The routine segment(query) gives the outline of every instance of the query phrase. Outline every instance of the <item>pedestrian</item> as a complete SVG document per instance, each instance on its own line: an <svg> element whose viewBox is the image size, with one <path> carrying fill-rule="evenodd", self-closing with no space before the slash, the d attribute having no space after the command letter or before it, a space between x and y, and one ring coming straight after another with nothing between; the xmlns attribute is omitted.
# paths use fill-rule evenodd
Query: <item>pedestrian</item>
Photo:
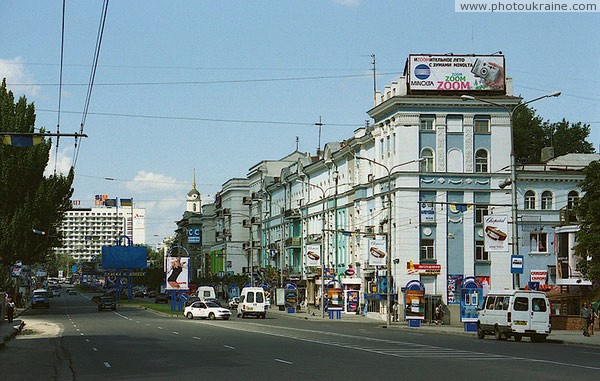
<svg viewBox="0 0 600 381"><path fill-rule="evenodd" d="M598 316L598 315L595 311L591 305L590 308L590 314L589 333L590 335L594 335L594 327L595 321Z"/></svg>
<svg viewBox="0 0 600 381"><path fill-rule="evenodd" d="M442 325L443 323L443 313L444 315L443 307L441 303L438 303L435 310L435 324L438 325Z"/></svg>
<svg viewBox="0 0 600 381"><path fill-rule="evenodd" d="M8 298L7 303L7 312L8 322L11 323L13 322L15 309L15 304L11 298Z"/></svg>
<svg viewBox="0 0 600 381"><path fill-rule="evenodd" d="M398 322L398 311L399 305L398 307L398 302L394 302L393 307L393 320L394 322Z"/></svg>
<svg viewBox="0 0 600 381"><path fill-rule="evenodd" d="M589 331L589 326L591 318L591 314L592 312L591 308L587 302L584 302L580 312L581 319L582 321L583 331L583 335L588 337L590 336Z"/></svg>

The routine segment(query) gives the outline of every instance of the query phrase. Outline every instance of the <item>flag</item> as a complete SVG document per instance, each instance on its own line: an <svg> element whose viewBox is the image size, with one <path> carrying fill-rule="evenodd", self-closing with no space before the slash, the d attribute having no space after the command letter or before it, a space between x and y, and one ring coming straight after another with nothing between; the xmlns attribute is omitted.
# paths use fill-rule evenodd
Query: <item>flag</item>
<svg viewBox="0 0 600 381"><path fill-rule="evenodd" d="M44 141L43 136L37 135L32 135L4 135L2 140L5 145L10 145L20 147L27 147L40 144Z"/></svg>
<svg viewBox="0 0 600 381"><path fill-rule="evenodd" d="M113 207L117 206L117 200L115 199L106 199L104 202L104 206L109 207Z"/></svg>
<svg viewBox="0 0 600 381"><path fill-rule="evenodd" d="M121 198L123 199L120 199L120 204L122 207L129 206L133 206L133 200L131 198L125 199Z"/></svg>

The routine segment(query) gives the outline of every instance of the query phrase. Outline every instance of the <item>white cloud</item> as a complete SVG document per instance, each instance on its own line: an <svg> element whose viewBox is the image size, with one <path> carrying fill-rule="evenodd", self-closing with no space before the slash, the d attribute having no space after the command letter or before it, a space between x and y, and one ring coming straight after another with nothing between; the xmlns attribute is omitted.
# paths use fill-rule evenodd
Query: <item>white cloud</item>
<svg viewBox="0 0 600 381"><path fill-rule="evenodd" d="M126 188L131 191L135 191L140 193L163 192L167 192L182 189L182 184L177 182L175 178L166 175L140 170L133 179L133 181L127 183Z"/></svg>
<svg viewBox="0 0 600 381"><path fill-rule="evenodd" d="M55 147L53 146L50 151L49 156L49 160L45 169L44 174L45 176L49 176L54 173L55 165L55 157L56 159L56 172L61 174L67 176L72 165L73 161L73 147L64 149L59 151L57 157Z"/></svg>
<svg viewBox="0 0 600 381"><path fill-rule="evenodd" d="M12 59L0 59L0 80L6 78L7 86L15 94L15 98L19 98L23 94L30 98L36 97L40 92L39 86L34 85L35 81L32 74L28 73L21 58L19 57Z"/></svg>
<svg viewBox="0 0 600 381"><path fill-rule="evenodd" d="M335 3L345 6L356 6L360 5L361 0L334 0Z"/></svg>

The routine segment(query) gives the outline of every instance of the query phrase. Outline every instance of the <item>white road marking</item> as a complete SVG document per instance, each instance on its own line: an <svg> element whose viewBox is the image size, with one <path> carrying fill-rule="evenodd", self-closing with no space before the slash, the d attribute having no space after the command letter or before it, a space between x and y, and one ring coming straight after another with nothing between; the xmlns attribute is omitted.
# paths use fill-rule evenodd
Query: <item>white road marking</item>
<svg viewBox="0 0 600 381"><path fill-rule="evenodd" d="M98 351L98 349L94 347L92 347L92 350L96 352Z"/></svg>
<svg viewBox="0 0 600 381"><path fill-rule="evenodd" d="M104 366L107 368L111 368L111 364L110 366L109 362L104 362Z"/></svg>
<svg viewBox="0 0 600 381"><path fill-rule="evenodd" d="M227 345L224 345L225 348L232 349L237 349L235 347Z"/></svg>
<svg viewBox="0 0 600 381"><path fill-rule="evenodd" d="M198 340L202 340L198 337L193 337L191 338Z"/></svg>
<svg viewBox="0 0 600 381"><path fill-rule="evenodd" d="M178 335L179 335L179 333L175 331L172 331L173 334Z"/></svg>
<svg viewBox="0 0 600 381"><path fill-rule="evenodd" d="M285 363L283 364L293 365L293 363L289 361L287 361L280 359L275 358L274 360L278 362Z"/></svg>
<svg viewBox="0 0 600 381"><path fill-rule="evenodd" d="M156 328L163 330L161 329L165 329L163 327L159 326Z"/></svg>

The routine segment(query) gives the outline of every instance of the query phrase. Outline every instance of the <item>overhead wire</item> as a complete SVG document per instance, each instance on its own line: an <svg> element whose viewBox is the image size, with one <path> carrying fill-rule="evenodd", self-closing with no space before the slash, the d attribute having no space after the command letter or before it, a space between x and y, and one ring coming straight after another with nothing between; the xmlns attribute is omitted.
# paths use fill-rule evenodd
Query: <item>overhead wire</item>
<svg viewBox="0 0 600 381"><path fill-rule="evenodd" d="M104 0L102 10L98 31L94 55L92 69L90 75L82 119L80 125L79 135L83 135L85 123L86 121L89 109L91 98L99 57L103 36L106 20L109 0ZM74 151L73 167L76 166L77 161L81 144L77 142L79 137L75 137L75 147Z"/></svg>

